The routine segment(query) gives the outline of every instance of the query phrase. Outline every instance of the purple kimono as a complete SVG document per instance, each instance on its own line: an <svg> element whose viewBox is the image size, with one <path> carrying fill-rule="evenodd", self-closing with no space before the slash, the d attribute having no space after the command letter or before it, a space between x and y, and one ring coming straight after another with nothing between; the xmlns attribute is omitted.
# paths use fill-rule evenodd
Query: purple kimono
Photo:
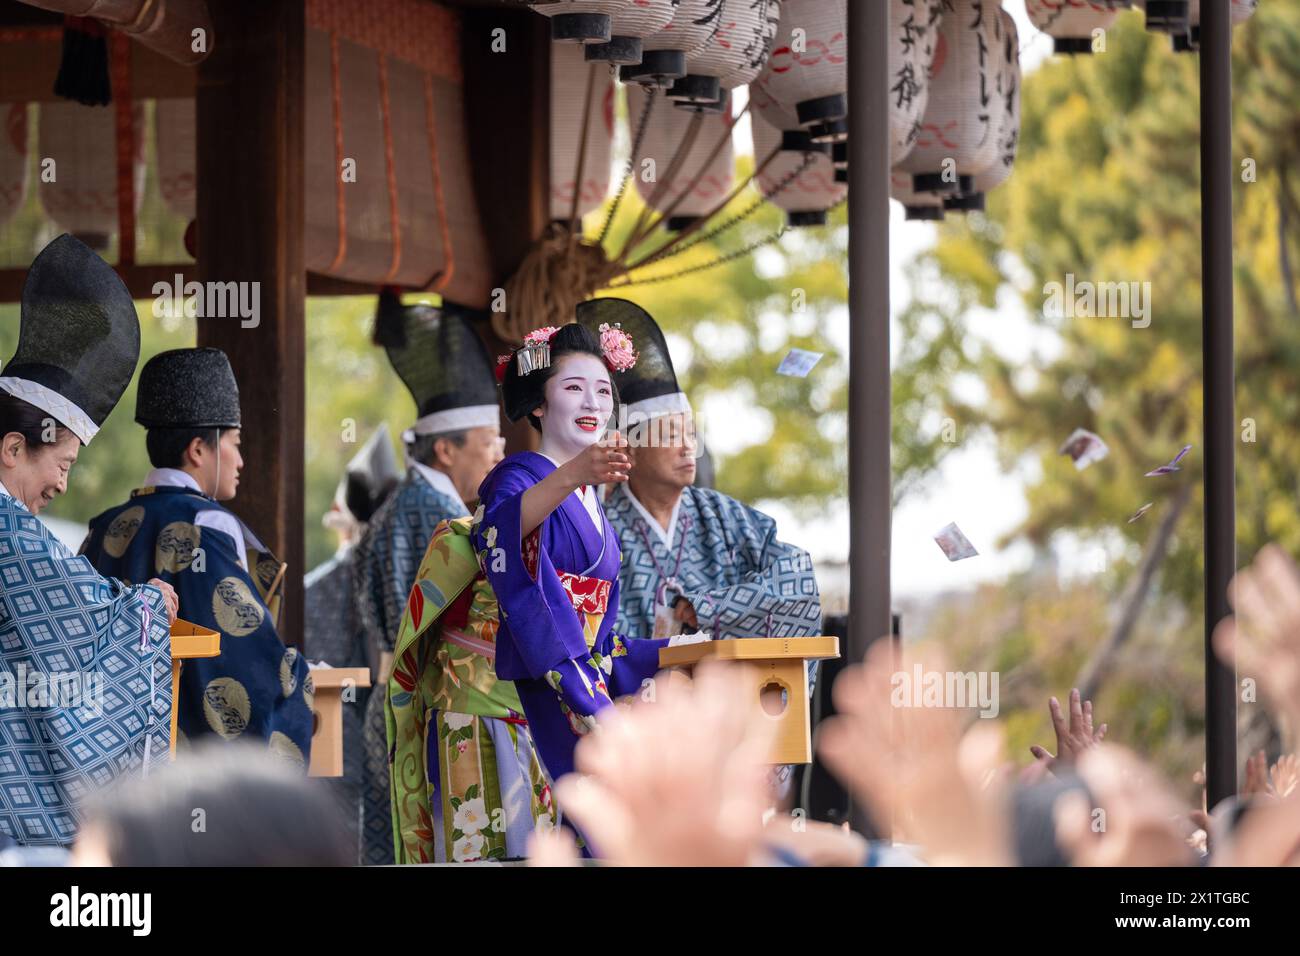
<svg viewBox="0 0 1300 956"><path fill-rule="evenodd" d="M578 738L593 728L600 711L612 706L613 698L635 693L658 670L658 651L667 641L624 638L612 633L618 606L618 578L621 556L618 538L601 511L600 531L577 494L570 494L531 535L519 534L522 493L556 469L550 459L533 452L521 452L504 459L490 472L479 489L481 505L475 517L472 540L482 568L498 600L500 625L496 640L496 676L515 683L542 766L553 781L573 770L573 754Z"/></svg>

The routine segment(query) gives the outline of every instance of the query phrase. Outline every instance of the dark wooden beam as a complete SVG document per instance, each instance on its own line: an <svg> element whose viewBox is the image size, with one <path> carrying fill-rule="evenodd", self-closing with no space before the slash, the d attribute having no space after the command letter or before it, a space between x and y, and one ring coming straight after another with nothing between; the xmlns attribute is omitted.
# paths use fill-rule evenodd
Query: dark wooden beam
<svg viewBox="0 0 1300 956"><path fill-rule="evenodd" d="M500 286L512 274L533 241L547 225L549 188L549 117L550 37L548 20L527 9L471 9L463 11L462 34L466 132L475 190L496 285ZM506 51L493 51L493 30L505 30Z"/></svg>
<svg viewBox="0 0 1300 956"><path fill-rule="evenodd" d="M501 287L518 266L533 241L542 234L549 217L550 51L551 47L549 21L525 8L506 9L468 6L463 10L462 31L466 131L476 194L496 287ZM537 448L539 435L524 421L510 423L502 416L502 434L506 437L507 453ZM509 346L495 336L487 322L476 323L491 356L507 351ZM492 50L493 30L505 29L506 51Z"/></svg>
<svg viewBox="0 0 1300 956"><path fill-rule="evenodd" d="M198 322L198 345L222 348L229 355L241 392L245 468L234 510L288 566L280 631L286 643L302 646L304 539L303 529L305 300L303 154L305 0L225 0L210 5L217 39L211 55L198 67L197 108L197 213L198 275L199 281L259 283L260 301L257 327L247 327L237 318L205 317Z"/></svg>
<svg viewBox="0 0 1300 956"><path fill-rule="evenodd" d="M195 267L193 263L172 264L160 264L121 266L115 267L135 300L151 300L155 297L154 290L156 283L164 283L169 289L175 284L177 273L181 276L181 285L195 278ZM0 269L0 304L21 301L21 292L28 270L24 268Z"/></svg>

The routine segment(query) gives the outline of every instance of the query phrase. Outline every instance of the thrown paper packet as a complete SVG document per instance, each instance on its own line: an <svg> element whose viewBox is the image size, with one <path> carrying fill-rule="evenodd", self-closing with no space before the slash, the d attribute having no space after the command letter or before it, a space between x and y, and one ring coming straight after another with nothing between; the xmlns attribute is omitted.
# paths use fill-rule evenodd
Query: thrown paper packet
<svg viewBox="0 0 1300 956"><path fill-rule="evenodd" d="M1058 450L1058 454L1068 455L1073 461L1077 470L1081 471L1094 462L1103 460L1109 453L1109 448L1099 436L1084 429L1076 428Z"/></svg>
<svg viewBox="0 0 1300 956"><path fill-rule="evenodd" d="M1160 466L1146 473L1143 477L1149 477L1169 474L1181 470L1177 463L1191 450L1192 445L1185 445L1172 461L1165 465Z"/></svg>
<svg viewBox="0 0 1300 956"><path fill-rule="evenodd" d="M707 642L712 640L710 633L702 631L698 631L692 634L681 634L670 637L668 644L669 647Z"/></svg>
<svg viewBox="0 0 1300 956"><path fill-rule="evenodd" d="M1152 507L1153 503L1151 502L1147 502L1142 506L1128 519L1127 523L1133 523L1139 519Z"/></svg>
<svg viewBox="0 0 1300 956"><path fill-rule="evenodd" d="M823 356L824 353L814 352L792 347L789 353L785 356L776 370L778 374L796 377L805 377Z"/></svg>
<svg viewBox="0 0 1300 956"><path fill-rule="evenodd" d="M955 523L951 523L940 529L933 538L951 562L978 555L977 551Z"/></svg>

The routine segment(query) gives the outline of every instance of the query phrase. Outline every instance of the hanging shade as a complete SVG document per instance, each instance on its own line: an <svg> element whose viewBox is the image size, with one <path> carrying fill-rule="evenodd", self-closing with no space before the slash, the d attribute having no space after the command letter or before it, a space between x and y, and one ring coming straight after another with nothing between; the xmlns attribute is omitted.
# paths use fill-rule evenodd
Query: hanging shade
<svg viewBox="0 0 1300 956"><path fill-rule="evenodd" d="M119 232L118 173L116 162L116 110L110 107L93 107L60 100L40 103L38 137L40 158L54 160L55 181L41 180L39 184L40 201L47 215L62 229L72 234L96 251L106 250L111 236ZM133 189L134 209L138 213L142 202L145 172L142 104L136 103L132 109L134 137L131 179L125 184Z"/></svg>
<svg viewBox="0 0 1300 956"><path fill-rule="evenodd" d="M1003 41L997 57L999 66L996 90L999 109L994 112L997 119L996 139L998 144L995 160L988 168L974 177L973 192L981 195L1002 184L1010 175L1017 151L1020 123L1020 100L1021 72L1019 60L1019 36L1014 20L1006 11L1002 10Z"/></svg>
<svg viewBox="0 0 1300 956"><path fill-rule="evenodd" d="M551 220L568 220L572 211L574 194L578 197L576 215L579 219L602 203L607 193L610 179L611 145L613 134L615 85L609 70L598 64L588 64L578 46L558 44L551 49L550 146ZM589 81L594 79L595 85L588 102ZM586 126L586 149L582 150L584 122ZM575 182L581 161L581 183Z"/></svg>
<svg viewBox="0 0 1300 956"><path fill-rule="evenodd" d="M909 153L920 131L920 122L928 102L929 88L928 76L936 48L943 8L942 0L890 0L889 72L890 120L891 141L890 162L894 166Z"/></svg>
<svg viewBox="0 0 1300 956"><path fill-rule="evenodd" d="M685 75L687 57L701 49L717 31L722 12L723 0L678 0L672 19L662 31L642 39L642 60L638 65L622 67L621 78L625 81L636 81L660 86Z"/></svg>
<svg viewBox="0 0 1300 956"><path fill-rule="evenodd" d="M942 220L945 215L943 199L934 193L913 191L911 173L891 169L890 181L891 185L890 193L892 198L903 206L906 220Z"/></svg>
<svg viewBox="0 0 1300 956"><path fill-rule="evenodd" d="M847 115L847 48L846 44L847 26L846 0L785 0L771 54L763 73L769 94L786 108L795 110L800 126L807 127L843 120Z"/></svg>
<svg viewBox="0 0 1300 956"><path fill-rule="evenodd" d="M758 75L768 60L780 13L780 3L773 0L722 0L717 32L701 49L687 59L686 74L669 89L668 96L684 105L703 105L717 103L725 91L747 83Z"/></svg>
<svg viewBox="0 0 1300 956"><path fill-rule="evenodd" d="M734 154L731 136L730 99L721 113L694 114L667 108L661 103L655 105L646 129L633 173L639 194L652 209L669 216L667 227L670 231L679 231L695 219L710 213L726 198L734 183ZM628 89L629 116L641 116L647 95L639 86L629 85ZM647 160L653 160L654 180L646 181ZM679 149L694 126L696 131L693 139L685 149Z"/></svg>
<svg viewBox="0 0 1300 956"><path fill-rule="evenodd" d="M1001 48L1003 31L998 5L977 0L955 0L941 19L931 74L926 108L913 147L897 168L914 174L914 186L917 191L970 192L972 176L984 171L994 161L997 151L995 120L997 60L990 52Z"/></svg>
<svg viewBox="0 0 1300 956"><path fill-rule="evenodd" d="M306 46L305 255L308 271L352 281L434 291L461 305L479 308L487 306L493 285L465 144L459 14L450 8L417 0L391 0L362 16L344 0L308 0Z"/></svg>
<svg viewBox="0 0 1300 956"><path fill-rule="evenodd" d="M552 40L556 42L595 43L608 43L612 35L612 16L620 12L629 5L630 0L541 0L528 4L535 11L551 20Z"/></svg>
<svg viewBox="0 0 1300 956"><path fill-rule="evenodd" d="M788 224L792 226L824 225L827 220L827 211L847 194L847 186L837 181L831 157L825 152L818 150L802 153L781 150L754 179L760 193L773 204L786 211ZM762 164L772 152L781 146L782 133L759 115L752 117L755 164ZM804 166L806 156L810 160L798 175L793 175Z"/></svg>
<svg viewBox="0 0 1300 956"><path fill-rule="evenodd" d="M0 104L0 172L0 227L12 218L23 205L27 195L28 173L27 139L28 135L27 107L25 103Z"/></svg>
<svg viewBox="0 0 1300 956"><path fill-rule="evenodd" d="M611 15L611 36L609 42L588 44L585 48L585 59L603 61L623 65L638 65L643 58L643 39L663 30L673 19L675 0L634 0L618 12Z"/></svg>
<svg viewBox="0 0 1300 956"><path fill-rule="evenodd" d="M195 100L191 98L158 99L155 110L155 131L157 146L159 186L162 197L168 208L188 222L196 217L196 137Z"/></svg>
<svg viewBox="0 0 1300 956"><path fill-rule="evenodd" d="M1093 30L1107 30L1112 26L1120 11L1131 6L1130 0L1025 0L1026 13L1033 26L1053 37L1055 53L1086 54L1092 53Z"/></svg>

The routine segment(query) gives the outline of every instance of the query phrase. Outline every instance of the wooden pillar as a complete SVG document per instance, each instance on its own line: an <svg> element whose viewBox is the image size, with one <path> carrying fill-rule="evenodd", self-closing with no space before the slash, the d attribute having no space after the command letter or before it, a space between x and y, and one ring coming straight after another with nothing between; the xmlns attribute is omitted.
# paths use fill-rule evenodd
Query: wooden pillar
<svg viewBox="0 0 1300 956"><path fill-rule="evenodd" d="M205 316L198 323L197 344L224 349L231 361L241 394L243 472L233 509L277 556L288 563L280 632L286 643L302 645L304 546L303 533L305 281L303 252L304 76L305 0L223 0L210 5L213 21L212 54L199 66L197 93L197 232L199 281L257 284L255 318Z"/></svg>
<svg viewBox="0 0 1300 956"><path fill-rule="evenodd" d="M851 661L860 661L873 641L888 636L891 630L891 440L889 246L889 76L887 66L888 5L883 3L854 3L849 6L849 276L849 350L851 358L849 388L849 435L850 604L848 640L844 655ZM850 815L858 832L874 832L863 808L855 805Z"/></svg>
<svg viewBox="0 0 1300 956"><path fill-rule="evenodd" d="M1235 171L1232 149L1232 117L1231 20L1228 0L1212 0L1201 5L1200 50L1202 322L1204 485L1205 610L1204 631L1206 707L1206 784L1209 809L1237 793L1237 676L1234 664L1221 661L1213 649L1212 636L1219 623L1231 614L1227 593L1236 569L1235 507L1235 454L1237 431L1235 409L1233 279L1233 191Z"/></svg>
<svg viewBox="0 0 1300 956"><path fill-rule="evenodd" d="M550 21L527 9L463 9L462 32L466 133L475 189L496 287L503 287L535 239L541 235L549 220L549 151ZM502 433L507 438L507 453L538 448L539 436L525 421L509 424L502 415ZM492 358L509 350L484 321L479 329ZM493 50L494 32L504 30L505 50Z"/></svg>

